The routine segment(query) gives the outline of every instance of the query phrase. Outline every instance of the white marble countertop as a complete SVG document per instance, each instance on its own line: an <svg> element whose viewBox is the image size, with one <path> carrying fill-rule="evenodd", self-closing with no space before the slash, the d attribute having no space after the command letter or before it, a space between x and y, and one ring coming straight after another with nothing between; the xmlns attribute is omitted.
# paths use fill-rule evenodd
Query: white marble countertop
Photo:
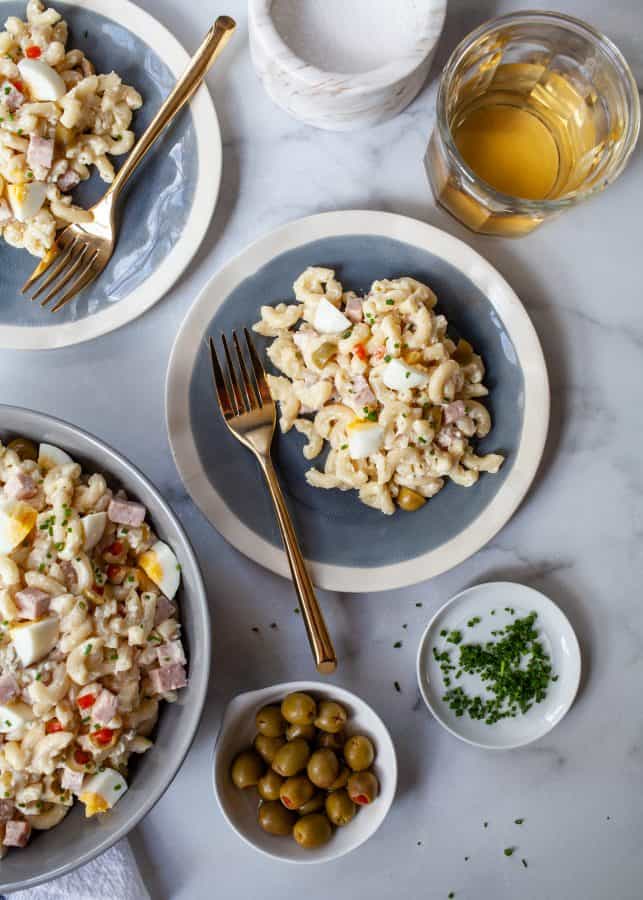
<svg viewBox="0 0 643 900"><path fill-rule="evenodd" d="M0 353L0 399L50 412L96 433L132 459L155 481L181 517L202 560L213 615L214 659L209 699L194 747L169 791L131 838L153 898L276 900L299 890L309 899L446 898L451 890L459 900L640 900L643 889L643 736L642 473L643 408L636 389L643 381L643 309L640 278L643 153L640 144L625 175L602 196L520 241L475 237L433 204L421 161L434 118L435 76L409 109L387 125L355 134L317 132L292 120L271 104L256 80L249 61L244 0L229 0L227 8L168 0L140 0L192 50L218 11L238 17L239 34L209 79L224 134L224 181L215 220L187 275L157 307L127 328L85 345L48 354ZM174 334L197 292L224 261L250 241L283 222L312 212L353 207L385 209L418 217L465 239L496 266L522 297L543 342L551 376L553 412L546 456L532 491L509 525L479 554L446 575L413 588L380 595L324 595L322 599L342 663L334 681L362 695L386 719L397 745L402 776L393 810L376 836L353 854L319 869L287 867L256 855L230 831L216 807L211 788L211 754L223 705L237 692L284 680L313 677L311 662L289 584L251 564L223 542L187 498L172 461L165 432L163 400L166 365ZM584 678L580 694L569 715L548 737L526 749L505 753L484 752L462 744L440 728L419 699L414 670L417 641L430 614L451 595L474 582L492 579L517 579L548 593L570 617L583 647ZM558 7L585 18L612 36L643 75L643 10L639 0L558 0ZM436 63L440 64L460 36L491 15L528 5L507 0L452 0ZM509 845L517 848L513 858L502 853Z"/></svg>

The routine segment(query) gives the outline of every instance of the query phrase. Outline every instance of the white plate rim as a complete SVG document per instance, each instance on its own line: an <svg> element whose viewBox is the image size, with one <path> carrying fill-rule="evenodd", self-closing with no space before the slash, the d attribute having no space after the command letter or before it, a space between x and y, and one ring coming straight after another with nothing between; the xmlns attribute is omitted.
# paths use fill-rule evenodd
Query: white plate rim
<svg viewBox="0 0 643 900"><path fill-rule="evenodd" d="M474 585L459 592L450 598L434 613L421 636L416 657L416 675L419 691L426 705L438 723L448 732L465 743L478 748L495 751L518 749L539 740L550 732L565 716L575 701L581 681L582 659L578 639L569 619L558 605L545 594L530 586L517 582L485 582ZM469 738L450 726L441 715L439 709L433 705L424 685L422 662L426 645L433 626L446 609L466 597L476 593L481 589L504 587L508 585L514 589L529 592L532 599L531 606L534 607L533 598L538 597L538 602L554 611L568 628L568 635L571 639L574 655L578 662L577 675L567 703L557 719L536 735L523 740L498 744L489 744Z"/></svg>
<svg viewBox="0 0 643 900"><path fill-rule="evenodd" d="M286 555L240 521L210 484L201 463L191 431L189 407L189 389L192 372L205 330L217 308L235 287L278 254L318 239L347 234L386 236L427 250L455 266L483 291L497 311L512 339L522 369L525 395L523 428L512 470L496 496L469 526L441 546L412 559L380 567L349 567L308 560L313 582L320 588L342 592L372 592L395 589L426 580L453 568L484 546L505 525L528 491L542 458L548 429L550 404L548 376L543 352L532 322L515 292L493 266L464 242L427 223L393 213L368 210L349 210L322 213L287 223L255 241L215 274L195 300L180 328L171 351L166 378L166 419L170 447L180 476L193 501L224 538L246 556L283 577L291 577ZM219 415L213 395L212 415Z"/></svg>
<svg viewBox="0 0 643 900"><path fill-rule="evenodd" d="M97 313L74 322L57 325L51 323L51 314L44 312L42 326L0 325L0 348L16 350L58 349L91 340L131 322L157 303L174 285L196 253L209 227L218 199L222 168L222 145L220 128L215 108L207 87L203 84L190 102L197 145L198 164L197 181L190 211L179 239L155 271L127 296ZM64 0L69 4L104 16L125 27L151 47L177 78L183 73L190 59L189 54L167 28L150 14L128 0ZM0 0L0 6L9 0Z"/></svg>

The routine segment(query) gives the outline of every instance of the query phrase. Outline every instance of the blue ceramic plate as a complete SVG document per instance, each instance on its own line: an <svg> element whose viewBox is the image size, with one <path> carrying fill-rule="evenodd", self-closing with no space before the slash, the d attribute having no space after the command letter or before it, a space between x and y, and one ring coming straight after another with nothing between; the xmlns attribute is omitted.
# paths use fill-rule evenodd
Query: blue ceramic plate
<svg viewBox="0 0 643 900"><path fill-rule="evenodd" d="M343 591L381 590L416 582L447 570L483 546L509 518L528 489L542 455L549 417L549 395L546 369L538 339L524 308L509 286L489 264L465 244L426 224L386 213L352 211L324 214L295 222L260 240L215 276L190 311L177 338L170 362L167 386L167 414L170 439L176 462L189 493L218 530L241 551L284 576L289 573L269 498L254 458L232 438L219 416L213 393L205 336L256 322L261 304L292 298L293 279L309 264L333 267L346 289L366 290L373 280L408 274L430 285L438 296L438 310L446 314L455 336L464 335L482 355L487 368L488 404L494 422L490 436L479 444L482 451L500 451L508 458L497 476L485 475L469 490L451 483L413 516L400 511L389 517L362 505L355 492L316 490L305 483L304 472L312 464L301 456L303 438L294 431L275 437L274 456L302 545L318 586ZM257 336L263 352L267 341Z"/></svg>
<svg viewBox="0 0 643 900"><path fill-rule="evenodd" d="M119 238L115 253L103 275L92 286L54 316L22 298L18 291L38 261L25 250L13 249L0 238L0 346L15 349L39 349L65 346L93 338L131 321L155 303L171 287L194 255L209 225L217 199L221 170L221 141L217 117L207 89L203 87L163 137L134 177L121 201ZM140 136L187 65L189 57L173 36L150 15L126 0L85 0L74 2L50 0L71 27L67 47L82 49L100 73L114 71L141 93L145 104L134 115L132 129ZM90 207L105 191L106 185L95 173L73 193L75 201ZM26 2L0 0L0 16L3 22L10 14L25 19Z"/></svg>

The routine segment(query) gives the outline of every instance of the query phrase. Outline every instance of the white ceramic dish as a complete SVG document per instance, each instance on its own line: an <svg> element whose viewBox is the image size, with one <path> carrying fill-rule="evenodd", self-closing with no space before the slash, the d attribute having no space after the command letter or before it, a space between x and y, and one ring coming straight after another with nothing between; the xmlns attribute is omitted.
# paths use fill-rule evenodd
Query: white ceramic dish
<svg viewBox="0 0 643 900"><path fill-rule="evenodd" d="M472 745L487 749L511 749L531 743L548 733L565 715L573 703L580 683L581 661L579 644L569 621L559 608L543 594L525 585L507 582L498 582L478 585L460 593L447 602L432 618L421 639L417 659L417 675L420 691L427 705L437 720L455 736ZM458 718L442 699L445 689L439 665L432 654L435 646L439 652L449 647L455 660L457 651L439 633L443 631L462 630L464 642L482 643L494 639L490 632L505 626L516 617L528 615L532 610L538 614L535 627L539 630L541 642L552 661L553 670L559 679L549 685L546 698L533 706L526 714L501 720L492 726L464 715ZM470 694L482 693L478 677L465 675L457 682ZM473 628L468 628L466 623L476 615L483 620ZM515 616L505 613L505 606L515 611Z"/></svg>
<svg viewBox="0 0 643 900"><path fill-rule="evenodd" d="M287 862L305 864L326 862L336 859L357 848L376 832L386 816L394 798L397 782L397 763L394 745L386 726L371 707L351 692L335 686L317 682L300 681L281 684L239 695L231 701L225 712L214 751L213 772L214 790L220 808L230 827L250 846L269 857ZM232 761L237 753L250 746L256 732L255 714L264 705L279 702L292 691L306 691L317 699L332 699L342 704L348 712L347 735L362 733L372 740L376 750L376 758L373 769L380 783L380 794L371 805L360 808L354 820L347 826L336 829L329 843L315 850L304 850L292 838L272 836L261 830L257 822L258 795L255 790L239 791L231 782L229 773Z"/></svg>
<svg viewBox="0 0 643 900"><path fill-rule="evenodd" d="M252 60L258 75L271 99L292 116L316 127L333 130L346 130L370 126L391 118L407 106L420 90L428 74L435 48L443 27L446 11L446 0L419 0L407 4L405 21L400 7L386 9L386 0L380 0L375 11L391 18L387 29L383 22L380 32L387 31L387 49L381 61L373 51L373 68L349 64L350 71L328 71L322 69L316 53L309 53L309 58L303 58L308 41L313 41L313 50L320 42L319 27L321 23L328 39L346 47L349 56L351 45L358 56L360 43L368 40L368 35L354 33L356 23L351 20L349 5L336 2L331 4L319 3L316 10L307 9L308 3L317 4L316 0L249 0L249 31ZM287 21L291 44L301 47L298 55L282 36L284 29L280 22ZM393 40L394 31L398 36L398 46Z"/></svg>
<svg viewBox="0 0 643 900"><path fill-rule="evenodd" d="M527 314L513 290L487 261L458 239L424 223L393 214L370 211L347 211L322 214L293 222L261 238L220 270L193 304L176 338L169 365L166 392L166 412L170 442L176 463L187 490L208 519L229 542L257 562L287 578L290 572L264 486L253 459L226 433L214 400L211 375L204 340L207 334L251 324L258 319L259 306L292 296L292 282L307 265L333 265L347 288L363 288L366 281L411 273L436 289L439 307L481 353L489 370L493 426L486 448L505 452L508 458L498 475L487 476L472 488L447 488L416 514L396 513L392 519L364 506L350 493L316 490L305 485L304 471L311 464L301 455L301 440L292 432L276 440L275 457L314 582L322 588L344 592L386 590L422 581L450 569L484 546L509 519L530 487L541 459L549 421L549 390L545 364L538 338ZM266 343L258 338L257 346L263 353Z"/></svg>
<svg viewBox="0 0 643 900"><path fill-rule="evenodd" d="M120 206L119 240L112 260L98 281L55 316L21 297L18 290L38 261L25 251L14 249L0 240L0 293L4 299L0 313L0 346L9 349L54 349L89 340L129 323L150 308L173 286L196 252L209 226L218 196L222 163L221 137L215 108L204 85L151 152L144 166L136 173ZM114 69L143 94L144 105L135 115L132 128L138 137L189 62L189 56L173 35L151 15L128 0L49 0L71 26L68 47L80 47L102 72ZM76 190L77 201L88 207L103 194L107 186L95 175ZM25 18L26 0L0 0L0 21L12 14Z"/></svg>

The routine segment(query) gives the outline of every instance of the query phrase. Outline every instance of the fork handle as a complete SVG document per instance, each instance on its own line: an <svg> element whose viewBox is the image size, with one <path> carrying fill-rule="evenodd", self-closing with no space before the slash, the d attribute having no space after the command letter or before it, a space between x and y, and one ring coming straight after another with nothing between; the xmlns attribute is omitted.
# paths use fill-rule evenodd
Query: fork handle
<svg viewBox="0 0 643 900"><path fill-rule="evenodd" d="M270 458L260 457L260 463L266 478L275 509L294 583L298 594L301 611L318 672L328 675L337 669L337 658L307 570L275 470Z"/></svg>
<svg viewBox="0 0 643 900"><path fill-rule="evenodd" d="M204 79L209 69L228 41L237 24L230 16L219 16L207 33L202 43L191 60L187 68L125 160L107 193L115 196L119 193L151 147L166 127L193 95Z"/></svg>

